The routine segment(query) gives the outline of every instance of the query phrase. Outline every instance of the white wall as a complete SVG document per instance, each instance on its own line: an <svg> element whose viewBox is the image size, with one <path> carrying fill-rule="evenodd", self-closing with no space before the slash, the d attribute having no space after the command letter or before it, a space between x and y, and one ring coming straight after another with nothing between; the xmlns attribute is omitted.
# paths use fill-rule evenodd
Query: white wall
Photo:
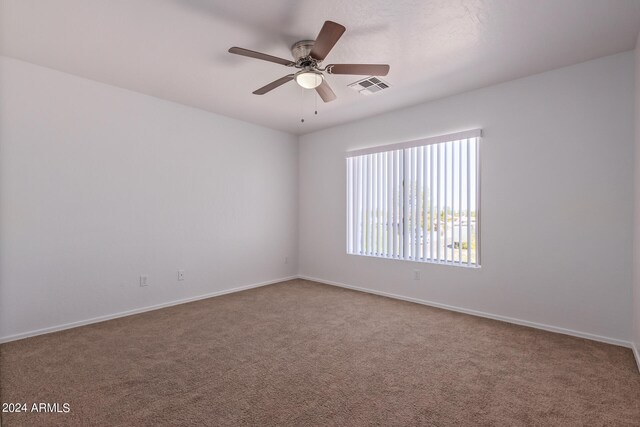
<svg viewBox="0 0 640 427"><path fill-rule="evenodd" d="M631 338L632 223L634 54L628 52L490 87L303 136L300 145L300 271L301 275L495 315L567 329L589 337L628 345ZM482 269L473 269L346 255L345 250L345 151L481 127L485 136L482 142ZM422 281L412 281L413 269L422 270Z"/></svg>
<svg viewBox="0 0 640 427"><path fill-rule="evenodd" d="M0 341L34 331L296 275L299 219L300 273L307 276L481 312L564 328L609 340L632 341L632 218L634 54L625 53L495 86L303 136L298 150L293 136L0 56ZM345 255L345 151L478 127L485 129L482 145L482 268L477 270ZM639 281L635 280L636 342L640 342ZM149 274L150 287L139 288L138 275ZM178 268L186 270L186 281L175 281ZM422 281L412 281L414 268L422 271ZM635 226L640 241L640 215ZM298 159L300 184L298 204Z"/></svg>
<svg viewBox="0 0 640 427"><path fill-rule="evenodd" d="M297 137L7 58L0 58L0 341L41 329L295 275L297 268ZM139 274L149 274L150 287L138 287ZM177 269L185 269L186 281L177 282Z"/></svg>

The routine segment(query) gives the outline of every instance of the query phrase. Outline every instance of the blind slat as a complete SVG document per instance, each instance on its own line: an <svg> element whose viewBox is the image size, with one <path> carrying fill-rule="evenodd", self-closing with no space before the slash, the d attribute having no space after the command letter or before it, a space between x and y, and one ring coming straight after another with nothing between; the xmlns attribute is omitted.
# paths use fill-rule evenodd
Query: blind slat
<svg viewBox="0 0 640 427"><path fill-rule="evenodd" d="M379 153L378 156L378 205L376 210L377 226L377 238L376 253L382 256L383 252L383 244L384 240L383 231L383 216L382 214L384 209L383 206L383 176L384 174L382 158L384 153Z"/></svg>
<svg viewBox="0 0 640 427"><path fill-rule="evenodd" d="M373 172L372 185L372 207L371 211L372 231L371 229L372 237L372 245L370 251L371 254L376 255L377 253L377 237L378 232L377 221L378 186L378 180L379 176L378 171L378 152L373 157L372 174Z"/></svg>
<svg viewBox="0 0 640 427"><path fill-rule="evenodd" d="M470 180L471 174L470 159L471 155L470 150L470 142L468 138L466 141L467 173L467 185L466 189L467 199L467 211L466 209L467 217L467 264L471 264L471 248L472 244L471 239L471 220L470 216L471 202Z"/></svg>
<svg viewBox="0 0 640 427"><path fill-rule="evenodd" d="M420 222L422 203L422 182L421 177L423 173L423 167L421 151L422 151L421 147L415 147L416 166L415 185L416 191L415 204L414 227L413 232L415 237L414 254L414 259L419 260L421 256L420 250L421 236L421 229Z"/></svg>
<svg viewBox="0 0 640 427"><path fill-rule="evenodd" d="M355 232L354 253L360 254L361 232L361 225L362 221L360 216L362 211L361 208L362 197L361 184L362 180L361 173L362 175L362 170L361 166L362 158L355 158L351 160L354 161L356 168L356 181L355 196L354 196L356 200L355 209L354 228Z"/></svg>
<svg viewBox="0 0 640 427"><path fill-rule="evenodd" d="M386 224L387 228L386 241L386 256L389 257L392 255L392 211L393 213L391 200L392 194L392 181L390 173L392 168L391 162L392 158L392 153L386 153L385 159L386 163L385 177L386 181Z"/></svg>
<svg viewBox="0 0 640 427"><path fill-rule="evenodd" d="M367 243L365 248L364 253L371 256L372 238L371 228L372 222L371 216L372 208L372 181L373 175L372 170L373 158L368 156L367 167L367 171L368 175L366 185L367 183L367 208L365 213L366 215L366 231Z"/></svg>
<svg viewBox="0 0 640 427"><path fill-rule="evenodd" d="M365 170L365 157L358 157L359 169L359 179L360 181L358 189L358 220L358 254L363 254L364 242L364 223L363 218L364 218L366 202L365 197L365 183L366 179Z"/></svg>
<svg viewBox="0 0 640 427"><path fill-rule="evenodd" d="M481 265L480 252L478 249L480 246L480 240L481 236L479 231L481 222L481 210L480 195L481 197L480 188L480 153L479 140L477 137L475 140L475 151L476 157L475 161L476 175L476 187L475 191L476 199L476 246L475 255L476 253L476 259L475 261L476 265Z"/></svg>
<svg viewBox="0 0 640 427"><path fill-rule="evenodd" d="M409 227L409 198L410 194L409 192L410 172L410 150L405 150L403 158L404 158L404 169L403 194L404 209L403 212L403 252L402 256L406 259L410 259L409 246L410 242Z"/></svg>
<svg viewBox="0 0 640 427"><path fill-rule="evenodd" d="M353 214L353 179L354 175L352 162L348 162L347 165L347 226L347 252L349 253L353 252L353 238L352 240L353 232L352 228L354 223L352 216Z"/></svg>
<svg viewBox="0 0 640 427"><path fill-rule="evenodd" d="M405 238L404 229L404 202L405 198L403 181L404 183L405 159L404 152L398 156L398 209L397 224L399 241L398 244L398 258L404 258L404 242Z"/></svg>
<svg viewBox="0 0 640 427"><path fill-rule="evenodd" d="M396 206L397 202L397 188L396 190L397 182L397 151L393 151L392 156L391 171L390 171L392 179L392 191L391 212L392 228L391 241L392 245L391 256L395 258L397 253L396 248L397 241L396 236L396 220L397 210Z"/></svg>
<svg viewBox="0 0 640 427"><path fill-rule="evenodd" d="M443 227L444 235L444 252L443 257L445 262L449 261L448 260L448 239L447 235L448 231L448 196L450 189L448 182L448 166L449 158L448 154L449 146L449 141L444 144L444 169L443 173L444 201L444 223Z"/></svg>
<svg viewBox="0 0 640 427"><path fill-rule="evenodd" d="M436 171L436 188L437 186L436 194L437 200L436 205L437 209L436 213L437 235L437 259L440 260L441 258L441 218L441 181L440 177L441 169L441 146L439 143L436 147L437 162Z"/></svg>
<svg viewBox="0 0 640 427"><path fill-rule="evenodd" d="M429 216L430 238L430 257L433 261L435 255L434 250L435 249L434 242L434 203L435 189L434 185L435 181L434 176L435 166L435 160L434 147L430 145L429 149L430 153L430 212Z"/></svg>
<svg viewBox="0 0 640 427"><path fill-rule="evenodd" d="M428 179L426 173L429 169L428 156L428 147L422 147L423 172L421 177L423 184L423 193L424 191L423 199L422 222L422 259L427 261L430 257L428 251L429 247L428 242L427 233L429 229L428 224L428 208L429 190Z"/></svg>
<svg viewBox="0 0 640 427"><path fill-rule="evenodd" d="M458 157L459 163L459 186L458 190L459 198L458 225L458 232L459 236L458 241L458 261L461 265L462 261L462 145L459 141L457 142L459 155Z"/></svg>

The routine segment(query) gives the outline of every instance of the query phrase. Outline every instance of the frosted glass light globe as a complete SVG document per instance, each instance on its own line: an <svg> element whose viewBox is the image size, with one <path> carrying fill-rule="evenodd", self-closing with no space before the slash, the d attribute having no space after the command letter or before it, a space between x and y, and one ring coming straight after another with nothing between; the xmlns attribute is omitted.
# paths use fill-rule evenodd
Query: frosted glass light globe
<svg viewBox="0 0 640 427"><path fill-rule="evenodd" d="M323 78L323 74L311 71L307 71L297 74L295 77L296 82L302 87L306 89L313 89L317 87L322 84Z"/></svg>

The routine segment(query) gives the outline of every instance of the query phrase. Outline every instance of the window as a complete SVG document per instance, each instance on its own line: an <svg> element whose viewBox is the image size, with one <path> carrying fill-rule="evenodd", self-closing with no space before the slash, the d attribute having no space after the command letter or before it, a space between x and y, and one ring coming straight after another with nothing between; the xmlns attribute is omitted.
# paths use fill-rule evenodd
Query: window
<svg viewBox="0 0 640 427"><path fill-rule="evenodd" d="M449 135L349 152L347 156L347 250L349 254L455 265L480 266L479 155L480 129Z"/></svg>

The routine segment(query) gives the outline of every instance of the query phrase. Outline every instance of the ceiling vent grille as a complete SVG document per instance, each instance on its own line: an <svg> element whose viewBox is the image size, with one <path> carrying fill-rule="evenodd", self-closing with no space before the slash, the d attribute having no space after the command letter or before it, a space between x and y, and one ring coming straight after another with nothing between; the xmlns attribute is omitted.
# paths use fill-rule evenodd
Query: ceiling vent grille
<svg viewBox="0 0 640 427"><path fill-rule="evenodd" d="M383 81L377 77L372 76L355 82L347 86L363 95L368 95L382 91L389 88L389 84Z"/></svg>

